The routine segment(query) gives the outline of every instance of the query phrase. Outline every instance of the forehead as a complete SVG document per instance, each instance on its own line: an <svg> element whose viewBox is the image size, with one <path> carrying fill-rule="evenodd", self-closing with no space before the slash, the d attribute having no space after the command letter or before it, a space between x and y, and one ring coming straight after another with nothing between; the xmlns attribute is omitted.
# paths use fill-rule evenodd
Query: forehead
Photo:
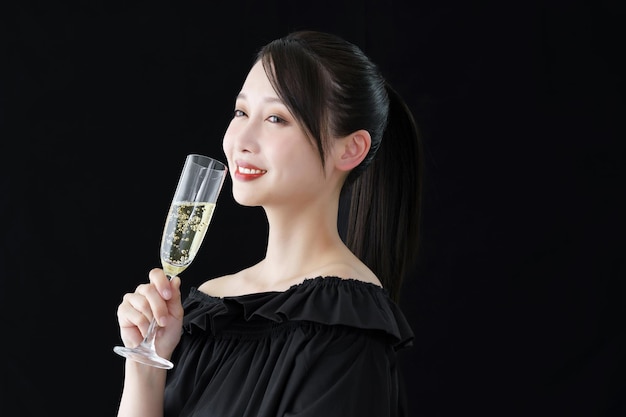
<svg viewBox="0 0 626 417"><path fill-rule="evenodd" d="M259 60L250 70L246 78L242 87L241 92L247 96L251 94L257 94L270 95L276 97L277 95L272 86L266 74L262 63Z"/></svg>

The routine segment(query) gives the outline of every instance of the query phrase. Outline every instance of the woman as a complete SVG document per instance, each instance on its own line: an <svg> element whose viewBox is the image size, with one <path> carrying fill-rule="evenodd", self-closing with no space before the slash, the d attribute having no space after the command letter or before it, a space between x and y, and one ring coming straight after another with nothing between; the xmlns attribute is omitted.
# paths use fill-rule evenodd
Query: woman
<svg viewBox="0 0 626 417"><path fill-rule="evenodd" d="M182 303L179 278L168 281L161 268L150 271L148 284L139 285L134 293L126 294L117 311L122 339L126 346L139 344L153 315L162 327L156 340L159 354L176 364L169 372L127 360L119 416L398 416L406 413L397 366L396 351L412 344L413 334L397 305L402 277L415 254L417 243L421 163L417 130L408 108L359 48L331 34L301 30L267 44L260 51L236 99L234 114L222 142L237 203L247 206L262 206L268 218L269 232L265 257L258 263L231 275L213 278L192 289ZM340 200L349 206L345 235L337 228Z"/></svg>

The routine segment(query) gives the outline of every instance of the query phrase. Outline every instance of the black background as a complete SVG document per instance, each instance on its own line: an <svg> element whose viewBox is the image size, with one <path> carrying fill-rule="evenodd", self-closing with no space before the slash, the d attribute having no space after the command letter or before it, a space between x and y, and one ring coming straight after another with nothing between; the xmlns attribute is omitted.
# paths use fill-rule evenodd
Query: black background
<svg viewBox="0 0 626 417"><path fill-rule="evenodd" d="M186 153L202 153L222 158L221 139L232 112L232 104L259 46L292 30L307 28L333 31L361 46L408 101L423 131L426 165L421 254L406 282L401 305L416 332L415 346L401 357L413 416L497 415L502 416L626 416L625 345L624 185L618 174L625 160L624 29L624 13L615 2L427 2L367 1L359 3L309 2L24 1L2 5L0 110L1 136L0 218L1 222L0 282L2 366L1 415L20 416L114 416L121 389L123 360L111 351L119 341L115 312L122 295L147 279L148 269L159 265L158 252L162 224ZM201 254L183 276L185 290L210 277L234 271L259 260L264 250L266 223L259 209L238 207L233 201L227 181Z"/></svg>

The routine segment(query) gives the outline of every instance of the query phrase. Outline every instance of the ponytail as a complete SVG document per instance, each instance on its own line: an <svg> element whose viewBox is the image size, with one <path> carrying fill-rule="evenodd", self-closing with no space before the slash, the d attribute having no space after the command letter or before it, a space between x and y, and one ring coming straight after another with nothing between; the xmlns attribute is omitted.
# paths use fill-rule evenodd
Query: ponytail
<svg viewBox="0 0 626 417"><path fill-rule="evenodd" d="M387 83L385 87L389 98L389 112L387 126L375 158L367 168L343 192L348 194L343 198L349 203L345 241L347 246L376 274L393 299L398 302L403 280L415 258L418 249L423 165L420 135L410 109L394 89Z"/></svg>

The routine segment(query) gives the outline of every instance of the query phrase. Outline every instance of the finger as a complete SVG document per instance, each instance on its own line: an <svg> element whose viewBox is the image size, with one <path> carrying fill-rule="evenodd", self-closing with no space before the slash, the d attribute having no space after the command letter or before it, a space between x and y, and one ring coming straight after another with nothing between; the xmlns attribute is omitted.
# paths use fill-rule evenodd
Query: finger
<svg viewBox="0 0 626 417"><path fill-rule="evenodd" d="M151 291L158 296L158 292L154 288L150 291L150 284L141 284L134 293L128 293L123 296L123 301L117 309L124 312L129 317L129 321L137 325L140 325L142 321L149 322L153 316L153 310L147 294Z"/></svg>
<svg viewBox="0 0 626 417"><path fill-rule="evenodd" d="M181 285L181 281L179 277L174 277L170 282L172 290L172 295L171 299L167 301L169 311L170 315L171 315L177 319L182 319L184 310L183 309L181 301L181 293L180 289Z"/></svg>
<svg viewBox="0 0 626 417"><path fill-rule="evenodd" d="M126 346L134 346L140 342L147 331L150 323L150 318L133 306L129 299L129 298L135 294L128 294L124 296L124 301L118 306L117 313L119 325L122 331L122 335Z"/></svg>
<svg viewBox="0 0 626 417"><path fill-rule="evenodd" d="M155 285L161 296L163 298L166 300L170 299L172 295L172 290L171 283L167 276L161 268L153 268L149 273L149 279L151 283Z"/></svg>
<svg viewBox="0 0 626 417"><path fill-rule="evenodd" d="M149 319L156 318L159 326L164 326L168 312L168 306L166 300L164 300L157 288L153 283L148 284L140 284L137 288L133 296L129 295L128 300L134 308L141 312Z"/></svg>

